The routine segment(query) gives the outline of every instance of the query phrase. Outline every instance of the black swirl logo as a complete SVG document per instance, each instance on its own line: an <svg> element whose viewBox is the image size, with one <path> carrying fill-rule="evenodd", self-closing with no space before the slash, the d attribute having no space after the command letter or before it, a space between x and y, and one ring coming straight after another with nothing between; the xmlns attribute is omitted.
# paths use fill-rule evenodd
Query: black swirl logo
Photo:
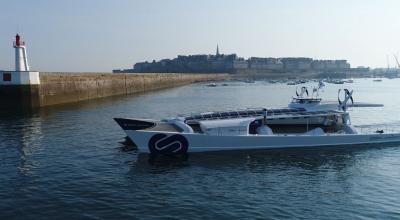
<svg viewBox="0 0 400 220"><path fill-rule="evenodd" d="M177 134L169 136L165 134L155 134L149 141L148 146L151 153L156 154L167 154L176 153L180 154L182 153L186 153L188 149L188 145L189 145L187 140L184 136Z"/></svg>

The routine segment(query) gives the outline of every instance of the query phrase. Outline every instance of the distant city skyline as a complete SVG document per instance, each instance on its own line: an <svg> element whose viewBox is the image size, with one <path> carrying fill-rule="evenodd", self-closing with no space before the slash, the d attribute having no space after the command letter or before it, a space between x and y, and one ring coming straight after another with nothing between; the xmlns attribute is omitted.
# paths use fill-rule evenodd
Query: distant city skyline
<svg viewBox="0 0 400 220"><path fill-rule="evenodd" d="M204 0L200 1L172 0L167 1L159 0L118 0L114 1L102 0L79 0L61 1L39 0L32 1L21 0L19 1L3 1L0 5L0 21L2 29L0 37L0 69L14 69L14 50L12 46L16 33L20 33L27 45L27 52L31 69L40 71L109 72L113 69L130 68L137 62L174 58L178 55L203 54L215 54L217 43L221 54L235 53L241 57L309 57L315 59L346 59L352 66L387 67L388 56L391 67L395 66L394 54L398 54L400 50L400 24L399 1L391 0L354 0L350 1L288 0L275 1L263 0L242 1L238 0Z"/></svg>

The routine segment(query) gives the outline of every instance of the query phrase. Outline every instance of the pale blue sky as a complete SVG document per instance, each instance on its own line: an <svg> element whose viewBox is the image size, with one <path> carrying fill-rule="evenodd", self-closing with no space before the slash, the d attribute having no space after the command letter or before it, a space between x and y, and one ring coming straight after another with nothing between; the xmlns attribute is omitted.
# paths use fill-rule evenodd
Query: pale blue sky
<svg viewBox="0 0 400 220"><path fill-rule="evenodd" d="M136 62L166 58L173 58L180 54L205 54L214 53L217 42L222 53L236 53L240 56L247 58L251 56L269 57L302 56L318 59L347 59L354 66L361 65L375 67L387 65L387 55L391 54L390 61L394 66L392 54L400 52L400 1L393 0L257 0L100 0L0 0L0 69L14 69L14 52L12 45L15 33L19 31L27 43L28 58L32 69L43 71L110 71L116 68L129 68Z"/></svg>

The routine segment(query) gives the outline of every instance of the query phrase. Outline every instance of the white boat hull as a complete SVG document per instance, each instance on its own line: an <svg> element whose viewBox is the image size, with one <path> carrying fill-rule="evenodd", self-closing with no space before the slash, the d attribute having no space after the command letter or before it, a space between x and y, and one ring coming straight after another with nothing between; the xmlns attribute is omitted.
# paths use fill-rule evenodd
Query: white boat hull
<svg viewBox="0 0 400 220"><path fill-rule="evenodd" d="M159 153L163 154L217 151L247 150L254 149L267 149L280 148L303 147L338 146L353 145L368 144L387 143L400 142L400 133L386 134L346 134L314 135L253 135L231 136L217 136L191 133L164 132L156 131L125 130L126 134L137 146L140 153Z"/></svg>

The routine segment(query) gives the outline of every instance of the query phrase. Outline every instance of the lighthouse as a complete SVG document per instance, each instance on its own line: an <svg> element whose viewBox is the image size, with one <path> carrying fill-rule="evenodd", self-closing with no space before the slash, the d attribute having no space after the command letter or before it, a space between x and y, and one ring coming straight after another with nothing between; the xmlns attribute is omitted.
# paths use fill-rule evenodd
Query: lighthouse
<svg viewBox="0 0 400 220"><path fill-rule="evenodd" d="M29 67L27 57L26 51L25 42L23 42L19 34L17 34L15 38L15 40L13 46L15 49L15 71L29 71Z"/></svg>
<svg viewBox="0 0 400 220"><path fill-rule="evenodd" d="M0 71L0 86L8 86L13 85L11 86L39 85L40 81L39 72L35 71L30 71L30 68L28 64L26 49L25 43L19 34L17 34L13 43L13 47L15 48L15 71Z"/></svg>

